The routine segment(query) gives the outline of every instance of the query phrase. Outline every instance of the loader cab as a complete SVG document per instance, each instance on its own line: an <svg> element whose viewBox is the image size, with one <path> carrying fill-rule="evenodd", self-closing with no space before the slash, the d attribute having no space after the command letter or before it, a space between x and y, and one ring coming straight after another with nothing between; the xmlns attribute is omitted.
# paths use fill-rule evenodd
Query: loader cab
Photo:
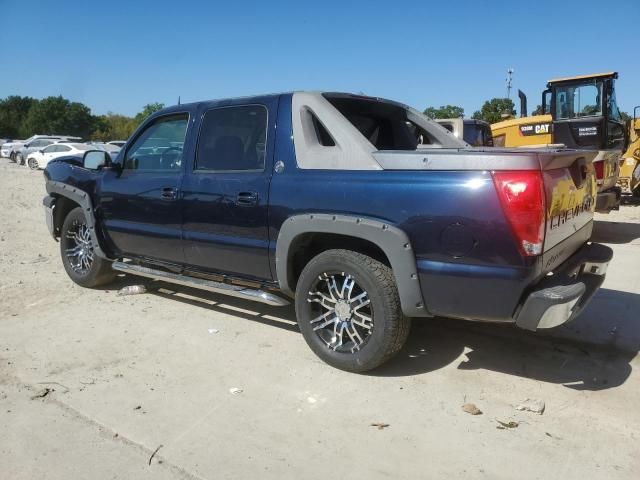
<svg viewBox="0 0 640 480"><path fill-rule="evenodd" d="M543 93L542 104L544 110L552 115L553 123L553 143L563 144L570 148L597 150L615 150L622 151L626 148L627 138L625 126L616 102L615 87L615 81L618 77L617 71L599 74L562 78L551 80L547 83L548 89Z"/></svg>

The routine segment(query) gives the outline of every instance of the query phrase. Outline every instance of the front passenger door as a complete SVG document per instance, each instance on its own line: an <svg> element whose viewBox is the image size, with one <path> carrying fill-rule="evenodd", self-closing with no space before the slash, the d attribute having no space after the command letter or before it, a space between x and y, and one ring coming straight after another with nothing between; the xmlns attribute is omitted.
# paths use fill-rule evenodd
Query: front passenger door
<svg viewBox="0 0 640 480"><path fill-rule="evenodd" d="M122 169L120 173L114 170L108 170L103 173L99 198L101 216L108 238L116 252L124 256L152 259L172 263L184 263L181 231L182 225L181 194L180 190L185 140L190 116L185 112L158 117L139 132L122 157Z"/></svg>

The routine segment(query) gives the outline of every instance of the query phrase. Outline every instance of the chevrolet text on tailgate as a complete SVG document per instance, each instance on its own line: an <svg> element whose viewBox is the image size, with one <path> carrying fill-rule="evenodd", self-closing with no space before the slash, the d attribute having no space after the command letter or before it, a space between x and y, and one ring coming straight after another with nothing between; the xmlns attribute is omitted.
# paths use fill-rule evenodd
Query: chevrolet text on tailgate
<svg viewBox="0 0 640 480"><path fill-rule="evenodd" d="M409 333L411 317L444 317L511 323L528 330L558 326L577 316L601 285L612 254L610 248L590 242L596 191L592 153L574 150L473 148L413 109L392 101L338 93L290 93L178 105L155 113L141 125L114 160L105 151L88 151L83 159L65 158L52 161L45 171L47 194L44 200L48 226L54 238L59 239L63 265L73 281L88 288L104 284L123 272L279 306L294 301L299 328L311 349L326 362L345 371L364 372L380 365L400 351Z"/></svg>

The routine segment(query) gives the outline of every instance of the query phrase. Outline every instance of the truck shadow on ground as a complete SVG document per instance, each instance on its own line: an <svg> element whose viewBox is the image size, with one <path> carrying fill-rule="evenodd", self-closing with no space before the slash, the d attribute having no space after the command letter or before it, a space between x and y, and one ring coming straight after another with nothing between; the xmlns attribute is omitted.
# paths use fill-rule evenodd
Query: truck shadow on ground
<svg viewBox="0 0 640 480"><path fill-rule="evenodd" d="M486 370L565 386L577 390L602 390L622 385L630 375L632 370L630 363L638 352L570 340L562 339L520 330L510 325L493 325L438 318L413 321L411 336L406 346L397 357L372 374L383 376L402 376L426 373L456 362L459 370Z"/></svg>
<svg viewBox="0 0 640 480"><path fill-rule="evenodd" d="M584 333L576 339L557 338L549 335L554 332L543 335L517 329L511 325L486 324L442 318L413 319L411 334L405 347L393 360L368 374L373 376L396 377L426 374L455 363L460 370L486 370L556 384L578 390L604 390L622 385L633 371L630 363L640 348L639 342L627 342L625 350L612 345L593 344ZM160 282L145 282L150 293L199 308L204 308L292 332L299 332L293 306L274 307ZM640 319L632 315L640 310L640 295L608 290L603 295L616 294L617 302L626 305L624 316L618 322L628 332L636 332L640 326ZM111 287L115 289L140 282L140 278L124 277ZM571 324L572 329L581 329L580 317Z"/></svg>
<svg viewBox="0 0 640 480"><path fill-rule="evenodd" d="M630 243L635 240L640 238L640 223L613 222L596 220L598 221L594 221L594 226L591 241L595 242L604 243L621 244Z"/></svg>

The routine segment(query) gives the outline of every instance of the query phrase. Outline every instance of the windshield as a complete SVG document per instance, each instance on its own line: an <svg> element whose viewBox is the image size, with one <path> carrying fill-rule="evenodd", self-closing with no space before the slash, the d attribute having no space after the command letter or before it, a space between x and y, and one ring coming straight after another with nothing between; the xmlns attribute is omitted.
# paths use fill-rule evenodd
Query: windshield
<svg viewBox="0 0 640 480"><path fill-rule="evenodd" d="M555 87L555 110L557 119L564 119L577 118L591 116L598 116L602 115L602 96L603 82L600 81L596 82L592 81L588 83L578 84L563 85Z"/></svg>

